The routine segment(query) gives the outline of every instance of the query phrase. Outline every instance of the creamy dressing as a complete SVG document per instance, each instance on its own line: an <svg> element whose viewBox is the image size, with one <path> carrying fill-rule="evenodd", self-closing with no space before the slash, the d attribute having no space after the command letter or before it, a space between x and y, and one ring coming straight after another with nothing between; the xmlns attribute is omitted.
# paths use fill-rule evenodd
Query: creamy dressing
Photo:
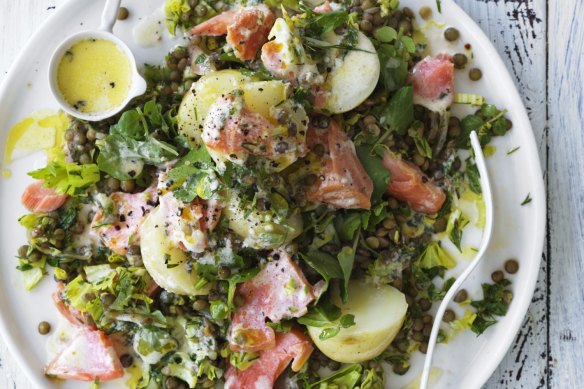
<svg viewBox="0 0 584 389"><path fill-rule="evenodd" d="M122 49L113 42L101 39L86 39L76 43L66 51L59 63L57 78L58 87L64 100L77 111L85 113L97 113L110 110L122 104L130 92L132 73L130 61Z"/></svg>
<svg viewBox="0 0 584 389"><path fill-rule="evenodd" d="M162 39L163 34L166 27L165 22L165 15L163 9L159 8L152 14L145 17L136 24L132 30L134 41L140 46L146 48L156 46Z"/></svg>

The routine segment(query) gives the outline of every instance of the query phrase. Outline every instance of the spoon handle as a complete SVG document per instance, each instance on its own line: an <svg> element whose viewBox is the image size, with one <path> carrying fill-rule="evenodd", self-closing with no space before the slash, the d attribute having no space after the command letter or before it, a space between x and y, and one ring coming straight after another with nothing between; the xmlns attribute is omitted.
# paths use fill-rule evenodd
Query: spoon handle
<svg viewBox="0 0 584 389"><path fill-rule="evenodd" d="M450 301L484 256L490 242L493 229L493 217L494 211L491 187L487 169L482 149L477 135L474 130L470 136L476 162L480 175L482 194L486 212L486 222L482 237L480 249L470 264L451 286L445 296L436 313L429 341L423 370L420 382L420 389L427 389L429 376L432 363L433 354L441 322L444 314Z"/></svg>
<svg viewBox="0 0 584 389"><path fill-rule="evenodd" d="M107 0L103 11L101 20L101 24L99 28L101 30L106 31L111 33L117 18L118 10L121 4L121 0Z"/></svg>

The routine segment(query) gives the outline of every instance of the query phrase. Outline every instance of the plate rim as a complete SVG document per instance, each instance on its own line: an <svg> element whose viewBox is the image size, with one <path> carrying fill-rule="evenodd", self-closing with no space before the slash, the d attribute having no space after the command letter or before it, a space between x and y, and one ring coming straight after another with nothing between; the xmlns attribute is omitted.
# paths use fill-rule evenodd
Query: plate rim
<svg viewBox="0 0 584 389"><path fill-rule="evenodd" d="M531 265L537 268L522 284L523 289L527 289L530 293L524 293L521 299L514 299L513 311L518 318L510 323L509 330L497 338L501 346L496 349L476 379L477 388L484 385L505 357L523 322L532 299L539 276L545 239L545 234L547 225L546 212L546 192L540 160L534 132L524 104L517 87L499 53L489 38L473 18L469 15L453 0L442 0L442 12L456 12L464 17L464 30L472 34L473 39L483 48L482 55L489 56L489 60L502 70L499 74L502 84L514 85L512 89L506 92L511 94L510 99L515 100L520 104L514 109L515 114L519 116L522 123L528 126L529 136L523 140L529 143L524 147L530 151L523 157L525 162L530 164L534 175L533 211L535 230L533 243L536 248L535 252L540 254L535 258L529 258ZM78 6L79 0L66 0L56 11L45 20L31 36L16 57L0 86L0 101L6 100L10 85L18 79L17 70L33 50L35 43L60 17ZM44 374L40 374L27 363L24 354L10 335L12 331L6 319L6 314L0 308L0 333L10 353L32 384L39 389L45 387ZM433 10L437 12L436 5L430 0L423 0L429 3ZM0 307L4 304L0 300Z"/></svg>

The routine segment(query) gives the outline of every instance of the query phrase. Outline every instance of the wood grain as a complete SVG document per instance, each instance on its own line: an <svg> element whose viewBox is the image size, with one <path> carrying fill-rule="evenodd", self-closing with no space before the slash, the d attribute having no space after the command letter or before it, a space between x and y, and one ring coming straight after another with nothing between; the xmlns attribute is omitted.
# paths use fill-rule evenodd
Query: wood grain
<svg viewBox="0 0 584 389"><path fill-rule="evenodd" d="M549 234L550 244L548 252L550 259L550 324L548 341L550 349L550 380L552 388L582 388L584 380L584 336L583 313L584 289L582 282L584 274L584 197L582 193L584 178L584 101L583 87L584 73L584 36L582 22L584 15L584 3L580 0L566 0L559 2L549 1L549 67L548 78L549 96L548 109L550 130L548 135L549 155Z"/></svg>

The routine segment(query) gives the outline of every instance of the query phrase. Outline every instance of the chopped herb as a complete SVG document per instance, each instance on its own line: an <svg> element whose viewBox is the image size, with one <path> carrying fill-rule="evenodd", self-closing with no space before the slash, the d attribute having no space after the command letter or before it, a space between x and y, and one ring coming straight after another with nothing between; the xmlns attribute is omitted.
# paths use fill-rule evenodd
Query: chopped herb
<svg viewBox="0 0 584 389"><path fill-rule="evenodd" d="M510 155L516 152L516 151L520 149L520 146L518 146L514 148L509 150L507 153L507 155Z"/></svg>
<svg viewBox="0 0 584 389"><path fill-rule="evenodd" d="M521 206L527 205L528 204L532 202L532 199L529 192L528 194L521 204Z"/></svg>

